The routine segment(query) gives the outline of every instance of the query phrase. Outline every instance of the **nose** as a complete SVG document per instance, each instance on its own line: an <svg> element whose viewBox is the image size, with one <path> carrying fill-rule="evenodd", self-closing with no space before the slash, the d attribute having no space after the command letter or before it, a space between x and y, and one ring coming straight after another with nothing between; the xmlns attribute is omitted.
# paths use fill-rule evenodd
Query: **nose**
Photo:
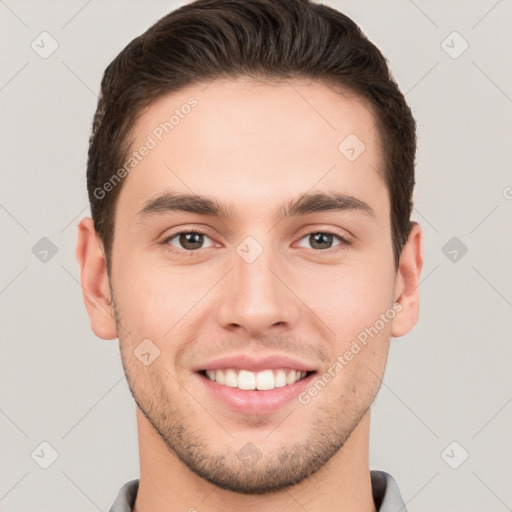
<svg viewBox="0 0 512 512"><path fill-rule="evenodd" d="M219 305L217 311L217 321L222 328L230 330L244 329L250 337L262 336L277 328L284 330L292 329L296 326L299 319L302 304L299 298L293 292L293 277L289 271L286 272L271 249L266 248L254 261L246 260L235 251L232 258L233 268L223 281L219 296Z"/></svg>

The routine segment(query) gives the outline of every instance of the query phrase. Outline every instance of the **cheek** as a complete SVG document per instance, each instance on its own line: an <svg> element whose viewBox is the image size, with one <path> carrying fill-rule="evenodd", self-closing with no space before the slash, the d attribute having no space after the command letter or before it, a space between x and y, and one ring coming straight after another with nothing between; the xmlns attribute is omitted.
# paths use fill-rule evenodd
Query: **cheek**
<svg viewBox="0 0 512 512"><path fill-rule="evenodd" d="M317 303L316 308L320 316L334 332L341 349L345 343L358 335L361 331L374 325L379 319L381 314L385 314L392 305L392 297L394 282L393 274L382 270L359 267L342 267L327 280L321 289L321 293L315 293ZM390 325L380 326L384 334L389 333Z"/></svg>
<svg viewBox="0 0 512 512"><path fill-rule="evenodd" d="M173 325L187 301L183 294L183 282L184 278L175 271L170 272L134 257L132 258L123 258L122 265L118 265L116 274L112 276L115 300L120 316L134 336L143 337L160 339Z"/></svg>
<svg viewBox="0 0 512 512"><path fill-rule="evenodd" d="M337 322L334 326L336 336L332 342L333 352L333 358L327 371L336 375L336 386L349 403L355 401L369 404L377 392L385 367L389 350L392 315L386 316L386 312L392 311L389 301L385 300L388 295L383 295L378 299L378 292L371 296L361 296L362 301L354 301L344 310L338 310Z"/></svg>
<svg viewBox="0 0 512 512"><path fill-rule="evenodd" d="M113 277L116 304L122 323L131 332L132 342L135 345L145 339L150 339L159 345L163 356L169 357L169 346L176 348L196 337L197 316L209 312L208 293L218 279L218 271L212 268L201 268L182 265L175 266L156 258L134 258L124 260L124 268L118 268L118 274Z"/></svg>

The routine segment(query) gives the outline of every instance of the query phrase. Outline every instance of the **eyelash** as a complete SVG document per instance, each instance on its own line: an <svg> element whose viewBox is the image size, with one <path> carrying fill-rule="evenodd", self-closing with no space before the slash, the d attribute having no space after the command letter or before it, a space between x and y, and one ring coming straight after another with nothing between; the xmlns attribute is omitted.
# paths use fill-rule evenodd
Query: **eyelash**
<svg viewBox="0 0 512 512"><path fill-rule="evenodd" d="M172 253L175 254L185 255L187 257L194 257L202 249L207 249L211 247L192 250L181 249L177 249L170 245L169 242L181 234L199 234L204 236L210 238L207 234L199 230L183 230L174 233L164 239L162 243L167 250ZM337 247L351 245L351 241L342 235L328 231L310 231L312 232L305 233L299 240L303 239L314 234L323 234L332 236L336 238L340 241L340 245L325 249L308 249L318 253L328 253Z"/></svg>

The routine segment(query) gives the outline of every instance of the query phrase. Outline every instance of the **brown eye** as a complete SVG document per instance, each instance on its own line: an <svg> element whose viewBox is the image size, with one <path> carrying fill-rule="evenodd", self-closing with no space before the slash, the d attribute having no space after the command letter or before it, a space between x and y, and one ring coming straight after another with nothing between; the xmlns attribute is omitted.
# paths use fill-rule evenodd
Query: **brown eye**
<svg viewBox="0 0 512 512"><path fill-rule="evenodd" d="M197 232L181 232L175 234L168 238L165 242L172 246L180 249L184 249L188 251L195 251L193 250L204 248L205 239L212 240L204 234ZM172 241L177 241L177 245ZM211 244L207 247L210 247L214 244Z"/></svg>
<svg viewBox="0 0 512 512"><path fill-rule="evenodd" d="M341 236L333 233L325 232L313 232L308 234L301 238L301 241L306 239L309 244L311 249L318 250L326 250L336 246L344 244L348 244L348 241ZM333 242L337 239L339 242L333 245ZM300 246L305 247L301 244Z"/></svg>

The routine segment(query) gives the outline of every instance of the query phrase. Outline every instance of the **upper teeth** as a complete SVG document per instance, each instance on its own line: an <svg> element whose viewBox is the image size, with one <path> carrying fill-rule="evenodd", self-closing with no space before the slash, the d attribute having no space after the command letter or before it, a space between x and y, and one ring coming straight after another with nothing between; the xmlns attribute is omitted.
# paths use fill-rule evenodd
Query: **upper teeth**
<svg viewBox="0 0 512 512"><path fill-rule="evenodd" d="M237 387L243 390L269 390L274 388L292 384L306 376L306 371L280 369L274 370L270 369L256 372L246 370L226 369L218 369L216 370L206 370L207 375L211 380L223 385L231 387Z"/></svg>

